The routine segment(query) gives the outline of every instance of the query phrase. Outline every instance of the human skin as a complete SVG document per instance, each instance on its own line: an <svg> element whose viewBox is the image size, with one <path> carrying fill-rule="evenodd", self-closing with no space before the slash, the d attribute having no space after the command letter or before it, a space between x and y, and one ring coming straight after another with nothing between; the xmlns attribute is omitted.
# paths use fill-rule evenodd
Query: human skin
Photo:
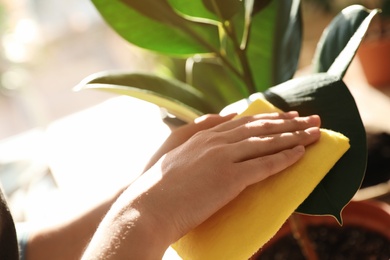
<svg viewBox="0 0 390 260"><path fill-rule="evenodd" d="M56 223L52 223L46 226L39 225L37 228L29 230L29 236L26 251L26 259L31 260L54 259L58 260L79 259L87 246L102 219L111 206L131 183L125 183L118 191L86 209L82 212L67 219ZM209 115L199 118L194 122L178 128L172 132L161 146L150 159L143 172L139 172L139 176L154 164L166 153L180 145L197 132L206 129L210 128L231 119L234 115L223 117L216 115Z"/></svg>
<svg viewBox="0 0 390 260"><path fill-rule="evenodd" d="M226 118L215 116L220 122L216 125L211 124L207 127L198 129L193 134L178 133L178 139L172 142L168 141L146 167L146 172L129 185L114 203L102 221L83 255L83 259L161 259L168 246L204 221L233 199L247 187L283 170L296 162L303 156L306 146L316 142L320 136L320 118L315 115L307 117L299 117L297 112L262 114L230 121L231 116ZM199 120L200 125L210 123L211 116Z"/></svg>

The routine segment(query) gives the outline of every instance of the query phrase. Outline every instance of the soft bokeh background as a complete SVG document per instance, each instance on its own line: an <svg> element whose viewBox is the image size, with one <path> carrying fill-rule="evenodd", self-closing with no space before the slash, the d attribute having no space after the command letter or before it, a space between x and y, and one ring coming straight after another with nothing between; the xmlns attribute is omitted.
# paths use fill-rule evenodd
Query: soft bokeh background
<svg viewBox="0 0 390 260"><path fill-rule="evenodd" d="M106 99L109 95L101 92L75 93L71 89L84 77L92 73L108 69L150 69L151 61L135 49L127 44L105 25L89 0L69 0L65 1L57 0L1 0L1 42L0 49L1 53L0 68L0 139L8 137L36 127L41 127L56 119L90 106Z"/></svg>
<svg viewBox="0 0 390 260"><path fill-rule="evenodd" d="M126 99L122 107L109 103L112 111L106 112L101 108L100 114L89 112L89 108L110 100L114 96L104 92L94 91L75 92L71 90L85 77L93 73L110 69L121 69L149 71L153 69L154 57L126 43L110 29L106 25L89 0L0 0L0 169L0 182L8 196L17 221L41 219L43 215L62 215L58 211L61 207L53 208L53 205L63 205L63 212L67 211L67 203L75 205L74 201L80 201L85 197L96 197L96 189L109 190L101 187L105 182L110 185L106 179L88 175L97 171L98 165L93 160L102 161L110 152L114 159L119 160L118 156L109 149L116 149L119 144L130 146L139 145L135 139L123 140L109 140L94 149L97 153L85 156L86 150L78 149L76 142L82 147L92 147L104 132L115 131L114 126L121 118L120 114L114 118L113 113L118 113L127 106ZM136 134L143 129L127 124L122 131L134 130ZM139 151L133 157L129 148L124 155L138 160L143 153ZM113 171L122 166L112 160L112 165L107 172ZM92 189L83 189L86 182L96 183ZM63 183L62 193L58 194L58 187ZM84 170L82 164L92 166ZM137 111L138 118L144 114ZM60 163L58 158L65 158ZM84 162L79 163L77 157ZM58 169L53 173L53 167ZM94 127L100 130L93 131Z"/></svg>

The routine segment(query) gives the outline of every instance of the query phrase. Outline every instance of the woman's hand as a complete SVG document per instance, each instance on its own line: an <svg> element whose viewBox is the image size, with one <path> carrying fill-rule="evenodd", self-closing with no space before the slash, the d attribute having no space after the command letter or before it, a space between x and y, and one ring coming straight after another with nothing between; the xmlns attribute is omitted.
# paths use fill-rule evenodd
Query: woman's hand
<svg viewBox="0 0 390 260"><path fill-rule="evenodd" d="M318 140L320 136L319 128L320 120L318 116L304 117L298 117L296 112L282 114L265 114L229 121L209 129L199 132L193 136L185 143L169 153L155 166L152 172L161 172L162 177L153 189L149 191L149 197L155 193L158 203L152 203L149 210L158 212L158 219L162 213L167 215L161 219L169 219L169 230L174 232L171 243L201 223L234 198L248 186L264 179L283 170L300 159L304 153L304 147Z"/></svg>
<svg viewBox="0 0 390 260"><path fill-rule="evenodd" d="M236 114L231 114L223 117L216 114L207 114L196 119L195 121L179 127L172 131L171 133L165 141L150 159L144 169L144 172L154 165L162 156L172 150L186 141L192 136L199 131L211 128L217 125L232 119Z"/></svg>
<svg viewBox="0 0 390 260"><path fill-rule="evenodd" d="M208 129L199 131L191 136L188 140L165 155L151 168L133 183L122 195L109 212L98 231L96 239L100 246L106 244L106 254L110 250L115 250L115 256L138 257L146 258L161 257L167 247L172 243L204 221L233 199L248 186L279 172L293 164L301 158L305 151L304 147L317 141L320 136L320 120L318 116L300 117L294 112L279 114L263 114L224 122Z"/></svg>

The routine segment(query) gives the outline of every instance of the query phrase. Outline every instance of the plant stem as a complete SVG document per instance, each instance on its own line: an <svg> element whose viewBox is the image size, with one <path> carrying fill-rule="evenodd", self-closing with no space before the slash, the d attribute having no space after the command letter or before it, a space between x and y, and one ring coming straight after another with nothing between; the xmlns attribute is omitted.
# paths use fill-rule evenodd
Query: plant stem
<svg viewBox="0 0 390 260"><path fill-rule="evenodd" d="M316 252L312 242L309 237L307 231L306 227L303 222L301 218L298 214L294 213L290 216L289 220L294 238L296 239L306 259L313 260L319 260L319 258Z"/></svg>
<svg viewBox="0 0 390 260"><path fill-rule="evenodd" d="M220 50L217 50L211 45L198 36L198 34L190 28L183 24L180 28L192 36L196 41L215 54L228 69L239 78L243 80L248 86L255 86L251 84L249 83L251 82L247 82L247 78L245 74L244 75L239 71L235 67L221 52ZM251 91L254 91L247 88L245 89L241 89L242 94L245 96L249 96L249 94L253 93L255 93Z"/></svg>
<svg viewBox="0 0 390 260"><path fill-rule="evenodd" d="M248 60L244 49L241 49L240 45L237 41L237 38L235 32L234 27L232 27L230 21L224 19L224 18L219 7L215 1L212 1L212 4L217 15L222 22L222 27L228 37L232 40L235 51L240 61L243 73L238 75L244 82L246 86L247 94L251 94L257 92L255 85L250 68ZM235 66L230 66L231 64L227 57L226 59L222 53L218 52L218 54L224 64L230 69L236 70Z"/></svg>
<svg viewBox="0 0 390 260"><path fill-rule="evenodd" d="M223 22L223 27L226 33L233 43L235 51L237 54L241 64L243 72L243 79L246 84L249 93L253 93L257 92L252 74L249 63L245 51L246 50L241 48L240 44L237 40L237 39L234 28L231 26L230 22Z"/></svg>
<svg viewBox="0 0 390 260"><path fill-rule="evenodd" d="M207 42L201 37L190 27L185 23L179 22L174 24L185 32L192 36L196 41L215 54L221 61L226 67L230 71L239 78L245 83L245 88L241 88L241 92L246 97L253 93L257 92L248 60L246 56L245 50L241 49L240 45L237 41L233 28L231 26L227 26L223 21L222 26L227 35L232 41L236 52L241 64L242 72L239 71L220 50L216 50L212 45ZM222 18L221 14L220 16L221 20Z"/></svg>

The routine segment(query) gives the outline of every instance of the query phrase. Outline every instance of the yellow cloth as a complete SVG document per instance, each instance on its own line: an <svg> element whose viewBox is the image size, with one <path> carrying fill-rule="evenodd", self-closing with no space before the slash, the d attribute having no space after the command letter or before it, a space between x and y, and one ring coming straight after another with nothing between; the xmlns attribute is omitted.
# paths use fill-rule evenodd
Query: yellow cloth
<svg viewBox="0 0 390 260"><path fill-rule="evenodd" d="M249 258L271 238L294 211L308 196L325 175L349 148L349 139L341 134L329 130L321 129L321 137L319 141L307 148L304 157L294 165L275 175L247 188L235 199L203 223L176 242L172 246L183 260L244 260ZM264 100L260 99L253 102L240 116L277 111L273 105Z"/></svg>

